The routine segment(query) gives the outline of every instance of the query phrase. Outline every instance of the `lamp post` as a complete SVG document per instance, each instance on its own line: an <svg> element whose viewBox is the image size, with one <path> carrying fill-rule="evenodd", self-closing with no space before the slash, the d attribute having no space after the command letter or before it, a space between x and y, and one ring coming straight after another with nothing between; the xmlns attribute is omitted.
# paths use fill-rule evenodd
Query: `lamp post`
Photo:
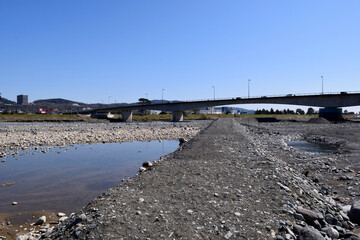
<svg viewBox="0 0 360 240"><path fill-rule="evenodd" d="M213 90L213 98L215 102L215 86L212 86ZM213 114L214 108L213 106L212 109L211 113Z"/></svg>
<svg viewBox="0 0 360 240"><path fill-rule="evenodd" d="M162 104L163 102L163 98L164 90L166 89L162 89Z"/></svg>
<svg viewBox="0 0 360 240"><path fill-rule="evenodd" d="M322 82L322 94L324 94L323 87L323 76L321 76Z"/></svg>
<svg viewBox="0 0 360 240"><path fill-rule="evenodd" d="M250 83L251 79L248 79L248 98L250 98Z"/></svg>

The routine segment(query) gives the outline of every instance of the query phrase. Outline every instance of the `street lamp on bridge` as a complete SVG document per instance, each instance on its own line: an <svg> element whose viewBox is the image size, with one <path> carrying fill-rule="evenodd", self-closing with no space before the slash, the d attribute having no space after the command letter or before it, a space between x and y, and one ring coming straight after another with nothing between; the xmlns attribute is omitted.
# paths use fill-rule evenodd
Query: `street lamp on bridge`
<svg viewBox="0 0 360 240"><path fill-rule="evenodd" d="M248 79L248 98L250 98L250 83L251 79Z"/></svg>
<svg viewBox="0 0 360 240"><path fill-rule="evenodd" d="M162 89L162 102L163 104L163 100L164 90L166 89Z"/></svg>
<svg viewBox="0 0 360 240"><path fill-rule="evenodd" d="M322 82L322 94L324 94L323 87L323 76L321 76Z"/></svg>

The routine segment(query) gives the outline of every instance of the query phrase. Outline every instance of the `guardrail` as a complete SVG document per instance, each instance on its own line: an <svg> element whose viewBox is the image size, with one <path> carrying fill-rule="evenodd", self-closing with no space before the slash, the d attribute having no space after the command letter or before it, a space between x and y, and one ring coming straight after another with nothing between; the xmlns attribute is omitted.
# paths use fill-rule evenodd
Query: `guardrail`
<svg viewBox="0 0 360 240"><path fill-rule="evenodd" d="M327 92L321 93L323 92L317 93L304 93L288 94L270 95L254 96L250 96L250 99L263 98L285 97L290 97L295 96L293 97L300 96L304 96L323 95L338 95L343 93L346 94L360 94L360 91L344 91L340 92ZM244 96L237 96L239 97L227 98L220 98L204 99L192 100L180 101L179 99L179 102L191 102L210 101L214 101L229 100L233 100L237 98L244 99L249 99L249 97L248 96L242 97Z"/></svg>

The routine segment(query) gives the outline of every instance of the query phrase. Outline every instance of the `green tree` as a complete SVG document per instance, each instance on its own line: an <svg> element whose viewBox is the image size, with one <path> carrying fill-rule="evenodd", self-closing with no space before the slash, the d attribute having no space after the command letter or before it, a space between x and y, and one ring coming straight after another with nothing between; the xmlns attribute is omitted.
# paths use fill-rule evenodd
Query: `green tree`
<svg viewBox="0 0 360 240"><path fill-rule="evenodd" d="M138 103L143 104L151 104L151 101L149 99L143 98L139 98L138 101Z"/></svg>
<svg viewBox="0 0 360 240"><path fill-rule="evenodd" d="M306 113L307 115L311 115L315 113L314 109L310 107L310 109L309 107Z"/></svg>
<svg viewBox="0 0 360 240"><path fill-rule="evenodd" d="M303 110L299 108L297 110L296 108L296 113L301 115L305 114L304 110Z"/></svg>

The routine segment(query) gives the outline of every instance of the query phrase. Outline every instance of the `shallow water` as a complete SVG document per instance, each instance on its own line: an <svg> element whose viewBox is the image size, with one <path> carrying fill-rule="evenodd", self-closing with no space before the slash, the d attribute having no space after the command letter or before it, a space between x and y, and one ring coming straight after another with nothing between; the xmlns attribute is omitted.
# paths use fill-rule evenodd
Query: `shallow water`
<svg viewBox="0 0 360 240"><path fill-rule="evenodd" d="M45 210L45 211L69 213L80 209L93 199L110 187L114 187L121 183L122 179L134 176L144 161L153 161L157 159L161 156L173 151L178 147L178 141L173 141L165 140L161 142L156 141L146 142L116 143L78 145L63 147L54 147L44 154L40 150L29 149L26 151L20 151L18 156L5 158L6 162L0 164L0 185L7 183L11 183L16 182L16 184L6 187L0 187L0 212L14 213L19 212L32 212ZM16 207L11 205L12 201L20 202Z"/></svg>
<svg viewBox="0 0 360 240"><path fill-rule="evenodd" d="M287 145L296 149L318 154L323 153L331 153L336 151L337 149L337 148L328 144L318 143L310 142L303 140L300 140L296 141L289 141Z"/></svg>

